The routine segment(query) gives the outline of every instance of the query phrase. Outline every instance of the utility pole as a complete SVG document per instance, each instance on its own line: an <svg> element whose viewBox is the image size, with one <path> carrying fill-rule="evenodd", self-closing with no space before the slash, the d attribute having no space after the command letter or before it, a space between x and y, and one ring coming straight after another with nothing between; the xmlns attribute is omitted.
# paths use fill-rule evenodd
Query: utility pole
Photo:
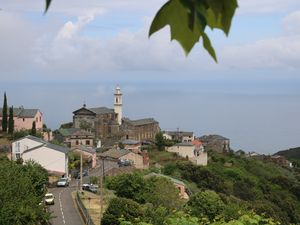
<svg viewBox="0 0 300 225"><path fill-rule="evenodd" d="M102 162L102 175L100 171L100 225L101 223L103 212L103 186L104 170L104 158L101 158Z"/></svg>
<svg viewBox="0 0 300 225"><path fill-rule="evenodd" d="M82 149L80 152L80 192L82 192L82 186L83 172L83 161L82 157L83 159L82 154Z"/></svg>

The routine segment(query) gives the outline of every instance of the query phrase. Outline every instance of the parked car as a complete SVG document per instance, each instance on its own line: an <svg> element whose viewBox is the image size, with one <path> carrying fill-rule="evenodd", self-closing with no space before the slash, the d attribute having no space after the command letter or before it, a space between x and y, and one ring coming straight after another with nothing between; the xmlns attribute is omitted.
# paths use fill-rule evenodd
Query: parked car
<svg viewBox="0 0 300 225"><path fill-rule="evenodd" d="M92 192L93 193L97 193L98 187L95 185L90 185L88 191Z"/></svg>
<svg viewBox="0 0 300 225"><path fill-rule="evenodd" d="M54 205L54 198L55 198L53 194L51 193L46 193L44 199L45 204L48 205Z"/></svg>
<svg viewBox="0 0 300 225"><path fill-rule="evenodd" d="M69 186L69 183L68 178L60 178L58 181L56 186L59 187L65 187Z"/></svg>
<svg viewBox="0 0 300 225"><path fill-rule="evenodd" d="M83 184L82 187L83 190L89 191L93 193L97 193L98 187L98 185L90 184Z"/></svg>

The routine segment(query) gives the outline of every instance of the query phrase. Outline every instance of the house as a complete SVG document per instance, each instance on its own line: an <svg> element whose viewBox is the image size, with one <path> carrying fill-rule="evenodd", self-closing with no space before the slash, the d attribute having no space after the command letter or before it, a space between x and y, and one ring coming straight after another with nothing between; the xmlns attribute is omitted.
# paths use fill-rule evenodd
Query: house
<svg viewBox="0 0 300 225"><path fill-rule="evenodd" d="M105 161L110 161L108 162L112 165L111 167L113 168L120 167L116 165L125 166L130 165L138 169L148 169L149 167L149 158L147 152L135 153L125 149L112 149L100 154L100 158Z"/></svg>
<svg viewBox="0 0 300 225"><path fill-rule="evenodd" d="M146 178L149 177L154 177L152 176L158 177L162 177L170 180L176 187L179 191L179 196L183 199L189 199L189 193L191 193L187 188L183 181L173 178L172 177L161 174L154 173L150 173L145 176Z"/></svg>
<svg viewBox="0 0 300 225"><path fill-rule="evenodd" d="M166 131L162 133L164 134L163 135L166 140L171 140L179 142L192 142L194 140L194 136L193 132L179 131Z"/></svg>
<svg viewBox="0 0 300 225"><path fill-rule="evenodd" d="M136 153L140 153L141 151L141 149L142 143L139 141L128 139L127 140L123 140L122 143L124 145L124 149L126 149Z"/></svg>
<svg viewBox="0 0 300 225"><path fill-rule="evenodd" d="M87 146L89 147L93 147L94 138L94 134L88 131L83 130L79 128L69 128L63 129L65 128L60 128L59 130L55 131L55 139L59 141L60 142L62 142L71 148L77 147L81 145Z"/></svg>
<svg viewBox="0 0 300 225"><path fill-rule="evenodd" d="M198 138L203 144L206 150L208 151L212 151L220 153L225 153L230 151L230 141L229 139L219 135L205 135Z"/></svg>
<svg viewBox="0 0 300 225"><path fill-rule="evenodd" d="M96 150L94 148L82 145L78 145L80 146L76 146L72 148L71 147L71 151L75 152L82 153L84 158L87 158L90 163L91 167L91 168L95 168L96 166L97 161Z"/></svg>
<svg viewBox="0 0 300 225"><path fill-rule="evenodd" d="M38 109L26 109L22 107L18 107L20 108L15 108L13 109L14 121L14 130L16 131L23 130L27 130L32 129L32 125L35 120L36 125L36 129L39 131L42 131L43 129L43 116L42 112ZM2 120L2 108L0 108L0 124ZM2 128L2 127L0 128L1 130ZM9 116L9 111L8 114Z"/></svg>
<svg viewBox="0 0 300 225"><path fill-rule="evenodd" d="M12 160L22 159L25 163L25 161L33 160L41 165L50 173L68 176L68 155L69 149L64 147L52 144L45 141L39 138L29 135L17 140L12 143Z"/></svg>
<svg viewBox="0 0 300 225"><path fill-rule="evenodd" d="M178 143L170 147L165 148L168 152L172 152L178 154L178 155L187 159L193 163L197 165L201 165L206 166L207 164L208 159L207 158L207 153L204 149L202 144L197 145L195 142L195 144L188 142L184 143Z"/></svg>

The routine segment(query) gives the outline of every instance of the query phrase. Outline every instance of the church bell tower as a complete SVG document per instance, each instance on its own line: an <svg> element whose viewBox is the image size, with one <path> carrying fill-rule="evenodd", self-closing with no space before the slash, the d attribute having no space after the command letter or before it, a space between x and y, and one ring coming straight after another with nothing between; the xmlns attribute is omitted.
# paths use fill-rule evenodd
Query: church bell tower
<svg viewBox="0 0 300 225"><path fill-rule="evenodd" d="M117 86L115 90L114 97L114 110L117 115L117 121L120 126L122 122L122 95L121 90L119 86Z"/></svg>

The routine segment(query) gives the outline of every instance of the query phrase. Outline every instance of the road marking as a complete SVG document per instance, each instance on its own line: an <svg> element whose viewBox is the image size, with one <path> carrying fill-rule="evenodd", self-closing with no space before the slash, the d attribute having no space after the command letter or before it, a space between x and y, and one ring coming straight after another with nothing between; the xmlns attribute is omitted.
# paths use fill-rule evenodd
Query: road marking
<svg viewBox="0 0 300 225"><path fill-rule="evenodd" d="M64 188L61 192L60 190L59 197L60 210L61 210L63 224L66 224L63 211L61 197L62 192L66 191L65 190Z"/></svg>

